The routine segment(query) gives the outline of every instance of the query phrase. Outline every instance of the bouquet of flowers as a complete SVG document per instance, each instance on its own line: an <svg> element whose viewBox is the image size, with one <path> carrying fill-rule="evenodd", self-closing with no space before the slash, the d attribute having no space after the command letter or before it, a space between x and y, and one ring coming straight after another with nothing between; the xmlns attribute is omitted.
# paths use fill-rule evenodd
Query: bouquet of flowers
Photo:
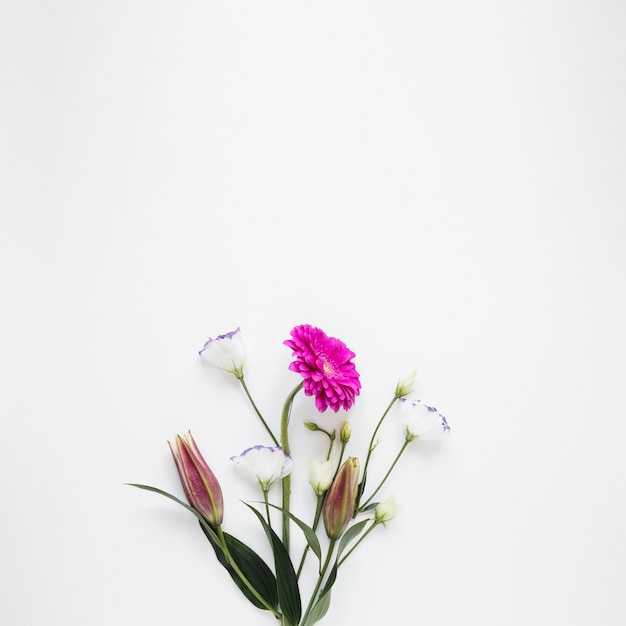
<svg viewBox="0 0 626 626"><path fill-rule="evenodd" d="M278 432L272 429L254 402L245 380L246 351L240 329L208 340L200 352L201 357L236 377L274 446L256 445L231 458L233 463L256 482L262 491L262 503L244 503L258 520L268 540L274 562L271 568L249 545L223 530L224 500L219 482L201 454L191 433L176 436L174 444L169 444L187 502L155 487L132 483L136 487L158 493L175 501L194 515L215 552L217 559L246 598L259 609L268 611L284 626L310 626L323 618L329 609L332 589L342 565L370 533L394 518L399 506L393 494L379 501L377 496L409 444L417 439L435 439L447 435L450 429L446 420L436 409L411 396L416 376L414 371L398 381L391 400L375 426L362 463L356 455L344 458L351 435L350 423L345 419L337 433L307 421L304 426L328 437L328 449L325 459L310 459L309 484L315 494L315 508L310 520L305 521L293 514L290 507L292 461L289 440L290 417L294 399L300 391L314 398L318 412L350 410L360 392L360 378L353 361L355 354L341 341L310 325L300 325L293 328L285 345L292 350L294 359L288 368L301 377L284 402ZM400 403L403 419L404 441L387 472L369 489L369 462L378 444L377 433L395 403ZM309 553L316 562L315 581L304 605L301 575ZM294 527L302 532L305 540L302 552L295 561L289 535ZM282 494L280 505L270 502L270 490L280 481ZM272 526L272 509L281 521L279 529Z"/></svg>

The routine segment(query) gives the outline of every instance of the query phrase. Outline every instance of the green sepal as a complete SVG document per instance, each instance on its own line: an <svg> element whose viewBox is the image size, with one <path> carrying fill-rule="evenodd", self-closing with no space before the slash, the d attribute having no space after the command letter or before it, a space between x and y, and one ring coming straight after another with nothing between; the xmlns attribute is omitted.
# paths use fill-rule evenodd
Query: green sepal
<svg viewBox="0 0 626 626"><path fill-rule="evenodd" d="M301 600L296 573L288 553L280 538L267 523L261 513L249 504L243 503L256 515L263 527L270 543L274 557L279 605L282 612L288 623L292 626L298 626L302 611Z"/></svg>
<svg viewBox="0 0 626 626"><path fill-rule="evenodd" d="M223 534L228 549L233 559L243 574L258 593L272 608L276 609L278 605L277 583L274 575L265 562L251 549L235 537L225 532ZM228 561L221 546L217 544L211 535L205 529L201 524L202 529L214 548L217 559L224 567L247 599L258 608L265 610L270 610L251 591L244 583Z"/></svg>
<svg viewBox="0 0 626 626"><path fill-rule="evenodd" d="M309 546L321 563L322 554L319 540L314 530L304 522L285 509L281 507L268 503L272 507L287 515L301 528Z"/></svg>
<svg viewBox="0 0 626 626"><path fill-rule="evenodd" d="M337 558L339 558L349 543L359 535L362 531L366 524L371 520L366 519L361 521L347 529L341 538L339 544Z"/></svg>

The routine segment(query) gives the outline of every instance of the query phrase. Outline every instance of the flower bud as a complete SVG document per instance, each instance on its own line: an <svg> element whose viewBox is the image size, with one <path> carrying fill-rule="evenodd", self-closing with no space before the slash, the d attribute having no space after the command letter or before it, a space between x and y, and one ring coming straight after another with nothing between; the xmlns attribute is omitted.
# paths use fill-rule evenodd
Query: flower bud
<svg viewBox="0 0 626 626"><path fill-rule="evenodd" d="M375 508L375 521L384 525L388 521L394 518L400 506L393 495L392 495L379 503Z"/></svg>
<svg viewBox="0 0 626 626"><path fill-rule="evenodd" d="M416 375L416 370L412 370L408 375L398 381L396 388L395 394L396 398L400 398L409 394L413 391Z"/></svg>
<svg viewBox="0 0 626 626"><path fill-rule="evenodd" d="M220 486L215 476L201 455L190 432L186 435L176 436L175 447L168 443L174 459L184 491L190 505L200 513L212 527L216 528L222 523L223 515L223 498Z"/></svg>
<svg viewBox="0 0 626 626"><path fill-rule="evenodd" d="M349 422L346 420L341 424L340 436L341 442L345 444L348 442L351 436L351 427Z"/></svg>
<svg viewBox="0 0 626 626"><path fill-rule="evenodd" d="M319 430L319 426L316 423L308 421L304 421L304 426L309 430L314 432Z"/></svg>
<svg viewBox="0 0 626 626"><path fill-rule="evenodd" d="M333 464L331 460L321 461L312 460L310 462L310 473L309 482L318 496L322 496L327 491L331 484L334 475Z"/></svg>
<svg viewBox="0 0 626 626"><path fill-rule="evenodd" d="M339 470L326 496L323 509L323 518L327 536L332 540L338 539L343 533L353 517L356 503L356 497L358 492L359 462L357 458L351 456L344 463Z"/></svg>

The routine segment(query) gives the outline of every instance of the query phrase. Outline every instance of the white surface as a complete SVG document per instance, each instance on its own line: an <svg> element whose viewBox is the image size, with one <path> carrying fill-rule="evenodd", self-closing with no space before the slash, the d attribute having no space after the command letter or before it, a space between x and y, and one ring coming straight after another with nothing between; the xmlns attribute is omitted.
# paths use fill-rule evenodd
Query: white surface
<svg viewBox="0 0 626 626"><path fill-rule="evenodd" d="M196 353L207 338L241 325L249 348L248 381L265 413L276 419L284 396L295 383L283 341L295 324L309 322L342 339L355 351L364 389L352 414L357 456L400 376L417 367L419 395L448 416L453 436L441 445L414 447L388 485L404 504L399 517L357 552L339 580L326 625L368 620L441 626L622 626L626 621L626 456L624 452L625 256L625 8L619 2L162 2L4 2L0 10L1 90L0 184L3 311L1 397L3 421L0 622L9 626L95 626L186 623L273 623L244 600L212 557L191 516L160 497L121 486L126 481L144 482L181 493L165 441L190 427L225 488L228 529L249 533L262 551L263 539L238 498L254 498L227 458L265 439L234 380L200 366ZM302 431L297 422L317 417L312 403L301 399L294 414L294 447L307 456L319 441ZM385 434L380 460L397 442L391 427Z"/></svg>

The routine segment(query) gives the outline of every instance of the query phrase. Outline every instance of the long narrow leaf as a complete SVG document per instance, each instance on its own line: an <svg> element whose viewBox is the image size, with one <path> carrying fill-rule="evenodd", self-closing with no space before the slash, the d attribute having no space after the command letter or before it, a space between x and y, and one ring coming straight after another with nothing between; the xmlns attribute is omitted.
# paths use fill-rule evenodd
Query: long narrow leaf
<svg viewBox="0 0 626 626"><path fill-rule="evenodd" d="M262 515L255 508L248 504L244 503L257 516L265 531L271 546L274 555L278 594L280 608L288 622L292 626L297 626L300 620L302 609L297 577L292 562L284 545L278 536L267 523Z"/></svg>
<svg viewBox="0 0 626 626"><path fill-rule="evenodd" d="M276 608L278 603L276 579L263 560L252 550L233 536L224 533L226 544L236 564L255 590L271 608ZM254 594L243 581L228 561L221 545L219 537L198 511L175 496L157 488L146 485L129 483L129 485L145 490L160 494L174 501L192 513L197 518L204 533L212 544L219 562L224 566L244 595L258 608L270 610Z"/></svg>
<svg viewBox="0 0 626 626"><path fill-rule="evenodd" d="M321 563L321 549L318 537L313 529L290 512L281 507L268 503L272 507L286 514L300 527L303 532L309 546Z"/></svg>
<svg viewBox="0 0 626 626"><path fill-rule="evenodd" d="M252 550L234 536L224 533L224 537L230 554L240 570L261 597L273 608L278 608L277 586L276 580L272 572L263 560ZM214 549L217 559L227 571L235 583L247 599L258 608L265 610L270 610L253 593L243 581L228 561L222 549L206 531L206 535Z"/></svg>
<svg viewBox="0 0 626 626"><path fill-rule="evenodd" d="M339 558L349 543L357 537L363 530L365 526L370 520L366 519L348 528L342 537L339 544L337 558Z"/></svg>
<svg viewBox="0 0 626 626"><path fill-rule="evenodd" d="M165 491L155 487L141 484L127 483L127 485L159 494L172 500L186 509L190 512L197 518L206 534L206 533L210 534L215 541L219 544L219 538L212 527L208 524L202 515L195 509L175 496Z"/></svg>
<svg viewBox="0 0 626 626"><path fill-rule="evenodd" d="M331 593L329 592L320 597L301 626L311 626L322 619L326 614L330 606Z"/></svg>
<svg viewBox="0 0 626 626"><path fill-rule="evenodd" d="M337 576L337 569L338 571L337 561L333 566L325 584L320 594L320 600L329 593L336 580Z"/></svg>

